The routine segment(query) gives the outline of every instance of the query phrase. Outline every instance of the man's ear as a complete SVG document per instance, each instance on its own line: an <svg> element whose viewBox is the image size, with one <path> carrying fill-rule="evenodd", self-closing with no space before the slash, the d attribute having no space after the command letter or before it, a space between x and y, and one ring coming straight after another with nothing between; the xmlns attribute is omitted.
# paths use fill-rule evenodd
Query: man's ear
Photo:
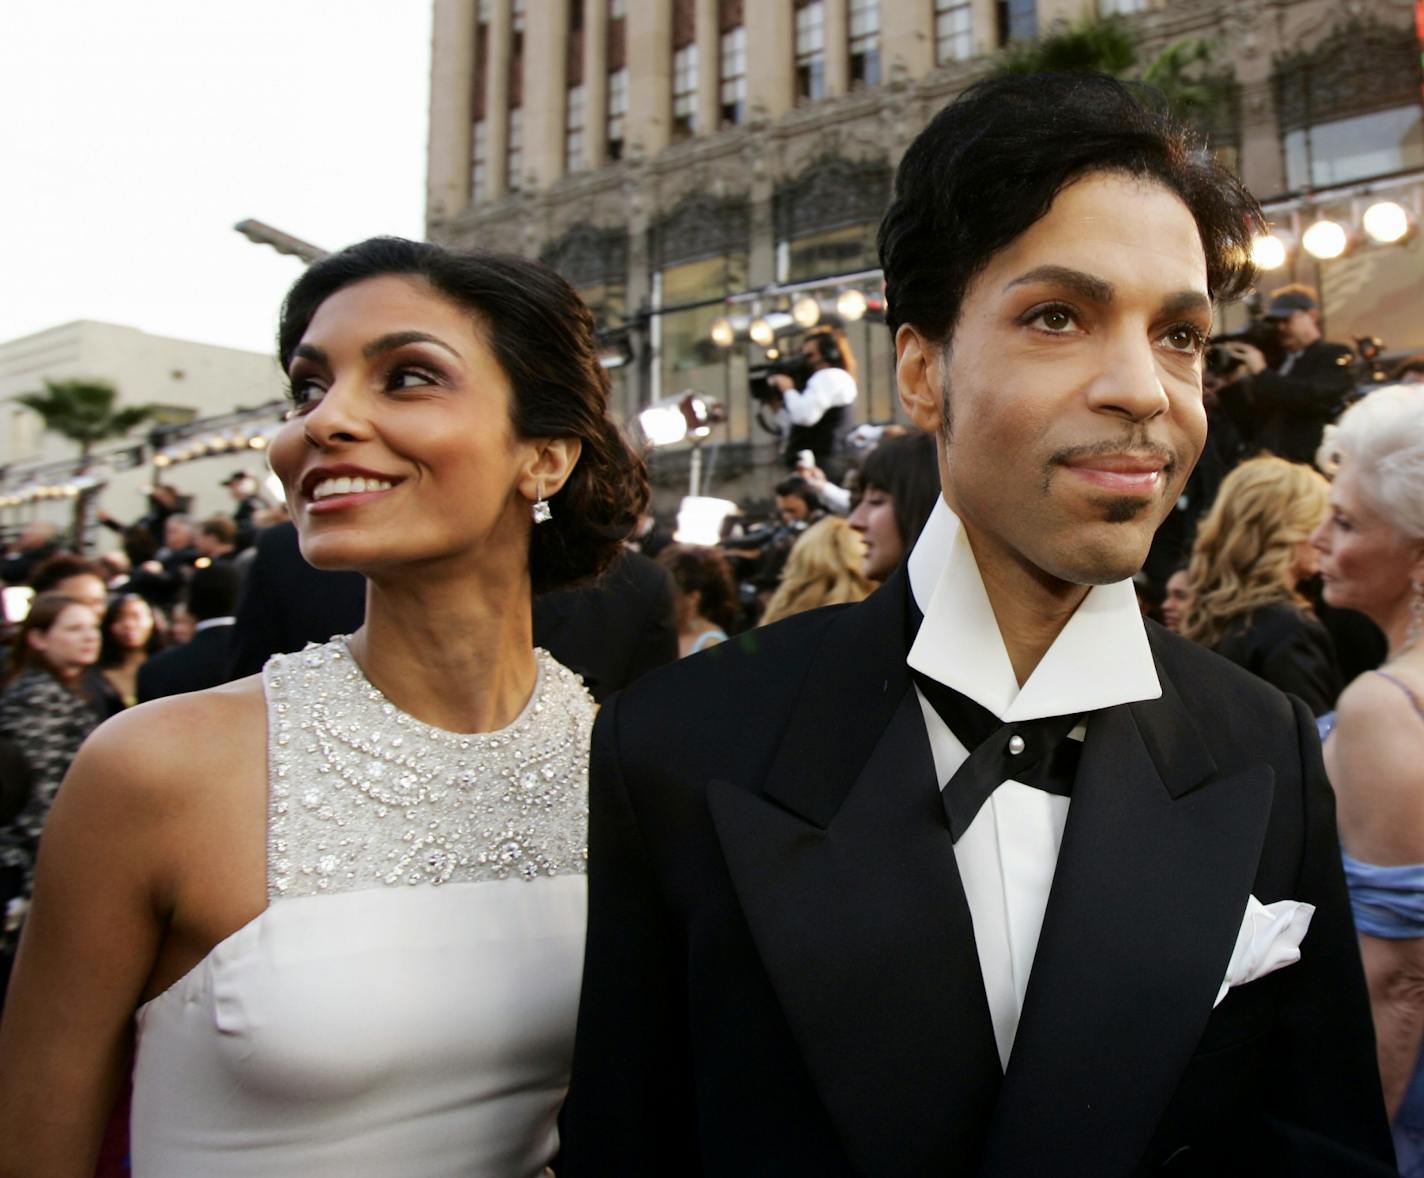
<svg viewBox="0 0 1424 1178"><path fill-rule="evenodd" d="M941 391L944 385L941 379L942 349L909 324L902 324L895 334L897 388L900 401L905 413L918 428L933 435L939 434L942 419Z"/></svg>
<svg viewBox="0 0 1424 1178"><path fill-rule="evenodd" d="M526 463L519 482L519 491L526 498L532 501L540 497L550 498L560 490L571 474L581 454L582 440L572 435L538 440L531 443L533 450L530 461Z"/></svg>

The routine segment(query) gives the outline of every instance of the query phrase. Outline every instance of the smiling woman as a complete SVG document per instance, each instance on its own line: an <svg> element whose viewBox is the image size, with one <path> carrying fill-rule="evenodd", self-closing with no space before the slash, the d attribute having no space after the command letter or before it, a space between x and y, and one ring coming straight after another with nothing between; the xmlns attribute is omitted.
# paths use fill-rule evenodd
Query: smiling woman
<svg viewBox="0 0 1424 1178"><path fill-rule="evenodd" d="M136 708L105 727L79 756L47 835L37 894L0 1038L6 1057L31 1060L26 1079L0 1074L0 1132L9 1175L85 1175L135 1027L133 1170L137 1176L398 1173L416 1175L540 1175L558 1148L553 1119L567 1080L584 935L587 748L594 706L580 681L531 644L532 593L594 576L616 553L647 500L646 474L610 419L588 311L564 281L537 262L377 238L316 263L293 288L283 309L278 350L291 382L292 413L270 450L308 561L322 568L359 570L368 577L366 622L354 635L270 661L261 677Z"/></svg>

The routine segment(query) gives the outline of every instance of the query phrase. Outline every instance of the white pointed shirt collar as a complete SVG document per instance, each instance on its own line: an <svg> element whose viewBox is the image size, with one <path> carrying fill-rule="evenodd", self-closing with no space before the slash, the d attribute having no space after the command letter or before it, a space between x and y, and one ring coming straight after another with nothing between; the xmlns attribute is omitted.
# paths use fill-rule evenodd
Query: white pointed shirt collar
<svg viewBox="0 0 1424 1178"><path fill-rule="evenodd" d="M1158 698L1162 691L1131 580L1092 588L1021 688L1017 682L968 538L959 519L940 497L907 561L911 590L924 619L906 661L910 667L970 697L1006 723L1090 711L1133 701Z"/></svg>

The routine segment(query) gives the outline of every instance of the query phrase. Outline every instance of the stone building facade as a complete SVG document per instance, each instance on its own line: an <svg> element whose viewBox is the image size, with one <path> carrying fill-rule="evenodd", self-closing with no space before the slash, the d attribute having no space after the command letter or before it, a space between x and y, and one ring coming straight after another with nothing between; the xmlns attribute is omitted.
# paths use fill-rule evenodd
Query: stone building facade
<svg viewBox="0 0 1424 1178"><path fill-rule="evenodd" d="M691 387L727 403L716 482L770 462L771 446L746 392L749 368L766 358L764 350L744 340L720 349L708 340L713 320L737 311L764 316L784 311L806 284L830 306L847 284L876 291L874 235L900 154L933 113L985 70L1000 47L1091 11L1074 0L434 0L427 215L429 237L447 244L511 249L547 260L573 281L596 311L620 367L611 370L618 407L628 417L651 401ZM1383 186L1418 213L1424 153L1415 5L1397 0L1172 0L1097 0L1101 11L1121 13L1140 37L1142 59L1186 38L1212 39L1209 71L1221 103L1203 131L1283 226L1298 228L1331 202L1353 211L1369 190ZM1270 284L1296 277L1322 286L1335 335L1376 334L1399 346L1424 346L1424 307L1414 292L1424 258L1416 242L1320 264L1298 252ZM873 315L845 324L860 364L863 418L884 422L895 416L890 340Z"/></svg>

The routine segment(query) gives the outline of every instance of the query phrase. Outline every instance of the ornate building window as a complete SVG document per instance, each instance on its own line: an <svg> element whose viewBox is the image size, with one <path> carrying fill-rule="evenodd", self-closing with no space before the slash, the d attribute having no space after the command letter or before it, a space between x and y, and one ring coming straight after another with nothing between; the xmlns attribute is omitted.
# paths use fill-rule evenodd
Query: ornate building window
<svg viewBox="0 0 1424 1178"><path fill-rule="evenodd" d="M486 199L489 180L488 165L488 123L482 119L473 125L471 152L471 200L477 202Z"/></svg>
<svg viewBox="0 0 1424 1178"><path fill-rule="evenodd" d="M879 44L880 24L879 0L849 0L848 12L849 78L852 87L859 85L877 85L880 81L880 48Z"/></svg>
<svg viewBox="0 0 1424 1178"><path fill-rule="evenodd" d="M1017 40L1029 40L1037 37L1037 0L996 0L995 6L998 44L1002 46Z"/></svg>
<svg viewBox="0 0 1424 1178"><path fill-rule="evenodd" d="M697 46L695 42L676 49L673 56L673 139L688 138L697 132L696 117L698 90L698 59Z"/></svg>
<svg viewBox="0 0 1424 1178"><path fill-rule="evenodd" d="M722 34L720 42L720 119L723 126L738 126L746 120L747 98L746 31L743 25L738 26Z"/></svg>
<svg viewBox="0 0 1424 1178"><path fill-rule="evenodd" d="M795 14L795 69L798 100L814 101L825 97L825 50L824 5L822 0L809 0L809 2L799 2Z"/></svg>
<svg viewBox="0 0 1424 1178"><path fill-rule="evenodd" d="M585 96L583 84L570 87L566 92L565 127L565 172L571 173L583 170L586 165L584 142Z"/></svg>
<svg viewBox="0 0 1424 1178"><path fill-rule="evenodd" d="M1097 0L1097 10L1099 15L1105 17L1117 15L1129 15L1145 11L1150 7L1150 0Z"/></svg>
<svg viewBox="0 0 1424 1178"><path fill-rule="evenodd" d="M941 65L971 59L974 50L973 39L972 0L935 0L936 63Z"/></svg>
<svg viewBox="0 0 1424 1178"><path fill-rule="evenodd" d="M627 112L629 75L627 68L623 67L608 74L606 146L606 155L610 163L622 160L624 151L625 121Z"/></svg>
<svg viewBox="0 0 1424 1178"><path fill-rule="evenodd" d="M1288 190L1326 187L1424 166L1424 122L1421 118L1418 46L1411 29L1389 27L1372 22L1352 21L1339 28L1313 49L1278 60L1274 83Z"/></svg>

